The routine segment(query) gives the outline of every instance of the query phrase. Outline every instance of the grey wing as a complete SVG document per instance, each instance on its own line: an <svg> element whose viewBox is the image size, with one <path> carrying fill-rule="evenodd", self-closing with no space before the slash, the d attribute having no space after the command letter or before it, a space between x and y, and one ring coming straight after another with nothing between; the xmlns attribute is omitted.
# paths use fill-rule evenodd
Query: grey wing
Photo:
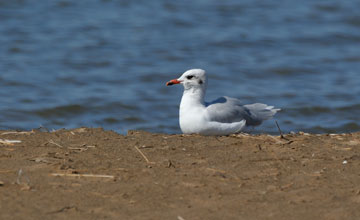
<svg viewBox="0 0 360 220"><path fill-rule="evenodd" d="M240 100L233 98L228 97L224 96L210 103L206 103L207 116L211 121L215 121L225 123L229 123L236 122L246 119L246 126L256 126L261 124L263 120L271 118L275 113L281 109L274 109L273 106L268 106L265 104L258 103L247 105L241 105Z"/></svg>
<svg viewBox="0 0 360 220"><path fill-rule="evenodd" d="M241 121L248 118L249 114L250 114L244 106L242 106L240 100L237 99L224 96L217 99L209 103L206 103L207 116L211 121L215 121L225 123L229 123Z"/></svg>

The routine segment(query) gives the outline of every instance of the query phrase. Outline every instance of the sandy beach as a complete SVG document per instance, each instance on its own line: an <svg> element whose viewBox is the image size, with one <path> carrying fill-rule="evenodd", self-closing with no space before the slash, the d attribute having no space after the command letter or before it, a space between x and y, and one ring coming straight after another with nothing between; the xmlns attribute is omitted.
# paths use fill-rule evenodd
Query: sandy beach
<svg viewBox="0 0 360 220"><path fill-rule="evenodd" d="M208 137L193 135L172 135L151 133L140 131L129 131L127 135L122 135L99 128L80 128L71 130L59 130L51 132L37 130L27 131L0 131L0 219L172 219L176 220L217 219L360 219L360 133L319 135L303 133L291 134L281 136L239 134L230 136Z"/></svg>

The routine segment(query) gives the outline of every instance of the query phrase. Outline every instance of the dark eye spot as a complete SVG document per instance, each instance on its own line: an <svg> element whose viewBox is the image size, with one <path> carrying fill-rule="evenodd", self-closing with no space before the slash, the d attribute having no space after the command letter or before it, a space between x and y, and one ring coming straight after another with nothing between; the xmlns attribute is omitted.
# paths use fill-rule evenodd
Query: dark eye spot
<svg viewBox="0 0 360 220"><path fill-rule="evenodd" d="M203 81L201 80L198 81L199 84L203 84Z"/></svg>
<svg viewBox="0 0 360 220"><path fill-rule="evenodd" d="M185 77L190 80L191 79L195 76L192 75L189 75Z"/></svg>

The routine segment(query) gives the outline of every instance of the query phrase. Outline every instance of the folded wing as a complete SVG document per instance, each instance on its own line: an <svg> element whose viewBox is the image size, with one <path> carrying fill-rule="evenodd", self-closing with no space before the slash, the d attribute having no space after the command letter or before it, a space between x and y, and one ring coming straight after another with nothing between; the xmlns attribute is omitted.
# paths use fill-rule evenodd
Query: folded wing
<svg viewBox="0 0 360 220"><path fill-rule="evenodd" d="M274 116L279 109L274 109L274 107L266 105L267 104L258 103L246 105L241 105L240 100L224 96L224 97L219 98L212 102L206 104L206 116L210 121L214 121L224 123L231 123L240 121L245 120L247 126L255 126L259 125L264 121Z"/></svg>

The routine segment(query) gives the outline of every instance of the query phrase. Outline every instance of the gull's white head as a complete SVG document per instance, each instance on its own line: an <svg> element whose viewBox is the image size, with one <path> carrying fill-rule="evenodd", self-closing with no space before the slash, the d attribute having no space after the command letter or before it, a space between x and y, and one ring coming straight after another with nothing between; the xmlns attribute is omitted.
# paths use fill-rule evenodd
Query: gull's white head
<svg viewBox="0 0 360 220"><path fill-rule="evenodd" d="M207 84L207 80L206 73L204 70L200 69L192 69L183 73L182 76L177 79L171 80L165 84L168 86L176 84L183 84L184 88L184 90L194 89L195 90L199 89L203 90L206 89Z"/></svg>

